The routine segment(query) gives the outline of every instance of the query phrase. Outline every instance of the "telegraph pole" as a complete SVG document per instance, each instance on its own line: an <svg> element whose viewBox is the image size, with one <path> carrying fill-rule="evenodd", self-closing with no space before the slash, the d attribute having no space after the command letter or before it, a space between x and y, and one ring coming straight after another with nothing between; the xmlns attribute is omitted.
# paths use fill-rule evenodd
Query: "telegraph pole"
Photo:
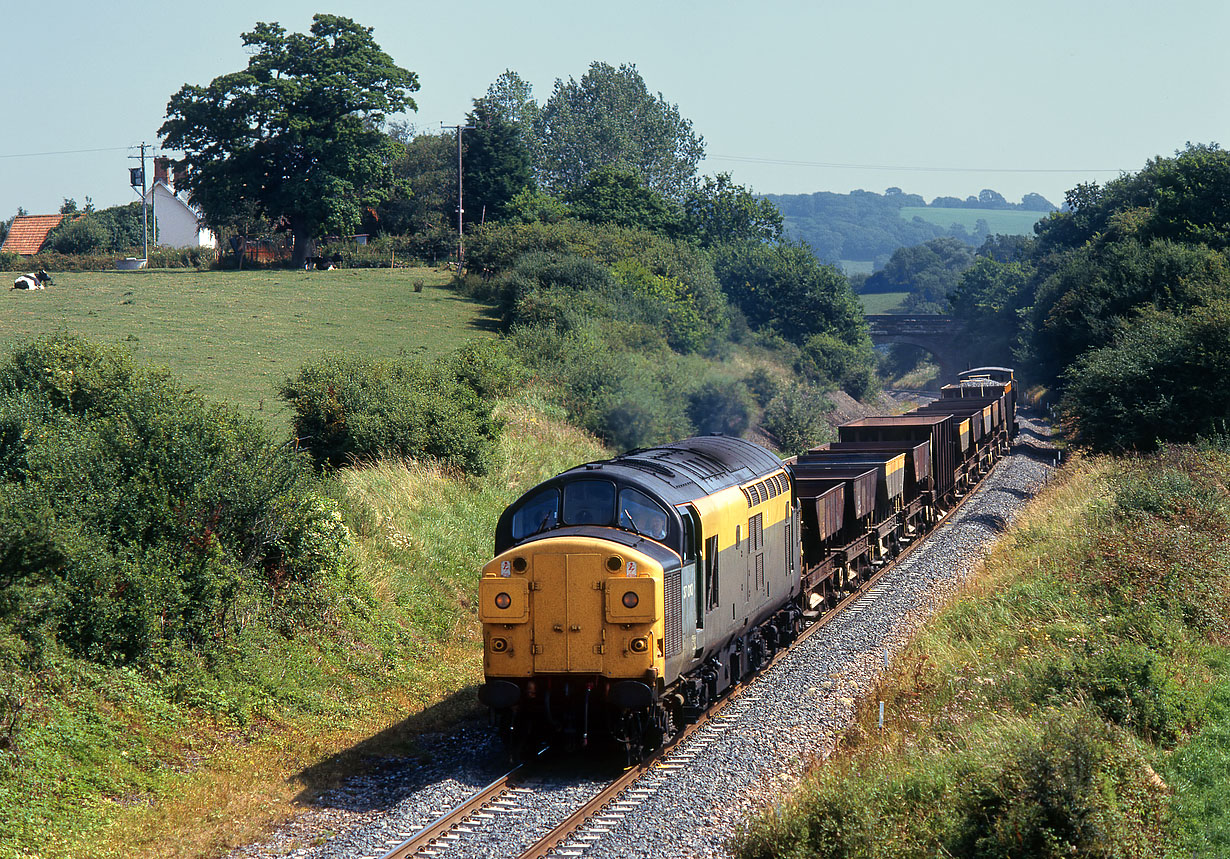
<svg viewBox="0 0 1230 859"><path fill-rule="evenodd" d="M442 128L452 128L456 130L457 136L458 182L458 205L457 209L458 221L458 274L460 275L464 262L463 179L462 152L462 133L467 130L474 130L475 126L471 125L445 125L441 122Z"/></svg>
<svg viewBox="0 0 1230 859"><path fill-rule="evenodd" d="M148 201L146 189L146 170L145 163L147 144L143 141L140 145L140 156L129 156L130 160L140 158L140 166L139 170L141 189L143 225L143 255L148 266ZM130 176L130 183L132 187L136 188L136 182L131 180L136 177Z"/></svg>

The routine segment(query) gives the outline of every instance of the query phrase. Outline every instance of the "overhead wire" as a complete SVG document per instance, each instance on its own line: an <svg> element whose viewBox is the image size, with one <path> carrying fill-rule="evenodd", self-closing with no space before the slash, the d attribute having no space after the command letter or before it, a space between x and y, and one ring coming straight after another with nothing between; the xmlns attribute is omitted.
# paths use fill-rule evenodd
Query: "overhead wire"
<svg viewBox="0 0 1230 859"><path fill-rule="evenodd" d="M708 154L706 160L714 160L773 165L835 169L883 170L893 171L930 173L1043 173L1060 174L1119 173L1126 172L1119 168L1060 169L1056 168L1010 168L894 165L874 164L858 164L780 159L763 157L713 154Z"/></svg>

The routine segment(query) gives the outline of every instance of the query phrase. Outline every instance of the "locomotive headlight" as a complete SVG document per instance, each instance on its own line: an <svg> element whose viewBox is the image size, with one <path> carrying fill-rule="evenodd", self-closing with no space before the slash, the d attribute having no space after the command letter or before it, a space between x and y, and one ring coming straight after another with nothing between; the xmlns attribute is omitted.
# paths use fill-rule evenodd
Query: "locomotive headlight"
<svg viewBox="0 0 1230 859"><path fill-rule="evenodd" d="M491 651L497 653L502 653L508 651L508 643L506 639L498 637L491 639Z"/></svg>
<svg viewBox="0 0 1230 859"><path fill-rule="evenodd" d="M637 653L645 653L648 649L648 640L644 637L640 637L633 639L630 643L630 651Z"/></svg>
<svg viewBox="0 0 1230 859"><path fill-rule="evenodd" d="M639 602L639 596L634 591L627 591L622 597L621 601L624 607L628 609L635 609Z"/></svg>
<svg viewBox="0 0 1230 859"><path fill-rule="evenodd" d="M510 595L505 592L499 592L494 599L495 604L498 609L505 610L510 607L512 600Z"/></svg>

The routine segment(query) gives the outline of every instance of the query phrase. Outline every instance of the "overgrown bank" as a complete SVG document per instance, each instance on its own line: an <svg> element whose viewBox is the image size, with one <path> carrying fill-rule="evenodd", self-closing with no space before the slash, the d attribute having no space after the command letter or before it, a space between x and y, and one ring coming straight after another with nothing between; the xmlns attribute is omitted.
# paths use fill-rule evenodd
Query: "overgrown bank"
<svg viewBox="0 0 1230 859"><path fill-rule="evenodd" d="M817 764L795 794L751 824L736 846L738 857L874 857L1221 856L1230 848L1230 812L1223 789L1230 779L1230 642L1225 632L1230 612L1230 496L1225 481L1230 453L1222 446L1170 447L1149 458L1078 460L995 548L969 592L929 624L862 705L857 725L830 760ZM879 700L885 701L885 730L877 729Z"/></svg>
<svg viewBox="0 0 1230 859"><path fill-rule="evenodd" d="M431 755L414 739L421 730L436 728L473 709L481 661L473 625L474 571L486 560L496 515L526 487L582 459L604 455L594 440L566 424L530 390L496 410L505 430L487 459L486 474L464 477L446 468L384 459L346 470L319 484L307 473L299 477L342 515L325 521L346 526L345 580L332 589L306 591L299 601L268 603L268 590L245 594L243 623L220 626L207 616L196 640L177 633L163 642L155 635L150 653L129 656L105 646L84 647L49 620L41 639L7 623L30 612L7 613L0 654L0 857L65 856L210 856L259 837L268 824L290 815L294 796L327 788L336 777L368 767L367 755ZM158 566L159 576L99 591L120 608L136 584L182 581L174 567ZM150 492L158 485L148 468L133 477ZM216 573L233 569L212 541ZM315 600L329 593L339 598L312 617ZM134 434L109 430L105 437L126 446ZM268 567L257 564L253 582L270 584ZM91 449L101 442L79 433L78 448ZM6 598L28 595L1 581ZM153 630L167 629L154 603ZM172 398L191 414L197 405ZM170 525L193 525L172 514ZM207 495L210 486L187 484ZM32 423L34 440L45 431ZM198 558L194 570L209 571Z"/></svg>

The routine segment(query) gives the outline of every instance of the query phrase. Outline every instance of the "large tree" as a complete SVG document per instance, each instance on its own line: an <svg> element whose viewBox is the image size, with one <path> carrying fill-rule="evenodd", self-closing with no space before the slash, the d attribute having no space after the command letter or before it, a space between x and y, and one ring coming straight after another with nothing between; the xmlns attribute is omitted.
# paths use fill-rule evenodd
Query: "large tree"
<svg viewBox="0 0 1230 859"><path fill-rule="evenodd" d="M704 155L704 141L693 132L691 121L682 117L676 105L666 102L661 94L651 95L635 65L624 64L617 68L595 61L581 80L556 81L554 91L542 110L539 133L542 143L542 183L555 193L565 192L583 183L592 171L604 166L632 170L645 185L670 198L680 200L693 183L697 164Z"/></svg>
<svg viewBox="0 0 1230 859"><path fill-rule="evenodd" d="M507 119L486 99L477 99L468 118L474 129L467 135L464 165L465 175L464 185L467 221L476 223L488 220L503 220L509 215L512 201L519 193L533 190L534 184L530 154L519 125Z"/></svg>
<svg viewBox="0 0 1230 859"><path fill-rule="evenodd" d="M394 143L378 129L388 114L417 107L409 94L420 88L416 74L398 66L372 39L372 30L342 16L317 14L308 34L289 34L276 23L258 23L252 32L241 35L245 46L253 51L246 69L215 78L207 87L184 85L168 104L167 118L160 131L165 148L183 151L187 187L209 223L224 224L253 204L262 215L287 222L294 239L294 264L301 265L316 239L329 232L348 234L359 222L364 209L387 197L392 183L389 164L395 152Z"/></svg>

